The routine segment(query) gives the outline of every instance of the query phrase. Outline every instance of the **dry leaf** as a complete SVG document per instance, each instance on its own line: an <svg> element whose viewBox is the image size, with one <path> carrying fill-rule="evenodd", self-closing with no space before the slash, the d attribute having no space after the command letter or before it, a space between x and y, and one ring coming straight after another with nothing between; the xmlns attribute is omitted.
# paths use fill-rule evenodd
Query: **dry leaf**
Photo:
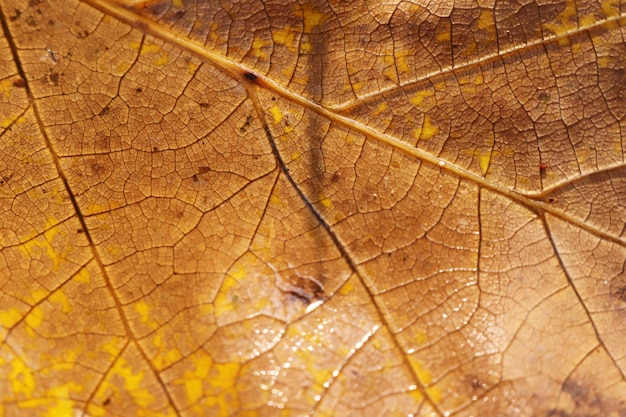
<svg viewBox="0 0 626 417"><path fill-rule="evenodd" d="M0 75L0 376L0 416L626 416L626 227L626 175L622 134L626 126L626 61L624 4L617 0L532 2L372 1L203 1L5 0L1 2Z"/></svg>

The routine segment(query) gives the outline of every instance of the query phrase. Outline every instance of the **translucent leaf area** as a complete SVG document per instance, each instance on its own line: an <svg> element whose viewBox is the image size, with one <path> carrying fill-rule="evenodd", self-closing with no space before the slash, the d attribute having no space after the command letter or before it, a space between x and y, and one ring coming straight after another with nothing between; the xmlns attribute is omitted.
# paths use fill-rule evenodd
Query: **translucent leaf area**
<svg viewBox="0 0 626 417"><path fill-rule="evenodd" d="M0 416L98 417L102 416L323 417L364 416L457 417L626 416L626 95L626 4L621 0L450 1L394 0L243 0L236 2L212 0L0 0Z"/></svg>

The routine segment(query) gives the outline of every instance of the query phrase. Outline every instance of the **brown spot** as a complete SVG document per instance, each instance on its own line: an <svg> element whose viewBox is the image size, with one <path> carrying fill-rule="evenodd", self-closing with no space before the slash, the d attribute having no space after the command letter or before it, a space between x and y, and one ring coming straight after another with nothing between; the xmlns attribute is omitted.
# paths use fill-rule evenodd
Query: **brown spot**
<svg viewBox="0 0 626 417"><path fill-rule="evenodd" d="M614 294L616 298L625 303L626 303L626 286L622 286L616 290Z"/></svg>
<svg viewBox="0 0 626 417"><path fill-rule="evenodd" d="M246 128L250 126L252 120L253 120L252 116L248 115L246 118L246 120L243 125L244 126L240 127L240 132L242 133L246 132Z"/></svg>
<svg viewBox="0 0 626 417"><path fill-rule="evenodd" d="M100 111L99 115L102 116L106 115L110 110L110 106L106 105L108 106L106 106Z"/></svg>
<svg viewBox="0 0 626 417"><path fill-rule="evenodd" d="M20 18L21 14L22 14L21 10L17 9L14 9L14 14L13 16L9 16L10 21L12 21L12 22Z"/></svg>
<svg viewBox="0 0 626 417"><path fill-rule="evenodd" d="M102 406L108 406L111 402L111 397L108 397L108 398L104 400L102 404L104 405Z"/></svg>
<svg viewBox="0 0 626 417"><path fill-rule="evenodd" d="M192 177L193 182L198 182L199 180L197 175L195 173Z"/></svg>
<svg viewBox="0 0 626 417"><path fill-rule="evenodd" d="M313 279L308 277L301 277L296 275L294 276L290 276L287 281L287 287L282 291L307 305L316 300L322 300L326 299L323 288L320 283Z"/></svg>
<svg viewBox="0 0 626 417"><path fill-rule="evenodd" d="M142 88L138 87L135 89L136 94L137 93L141 93L143 92Z"/></svg>
<svg viewBox="0 0 626 417"><path fill-rule="evenodd" d="M23 78L19 78L13 81L13 86L19 88L24 88L26 85L26 83L24 79Z"/></svg>
<svg viewBox="0 0 626 417"><path fill-rule="evenodd" d="M210 167L206 166L199 166L198 168L198 172L199 174L203 174L211 171Z"/></svg>
<svg viewBox="0 0 626 417"><path fill-rule="evenodd" d="M340 177L338 173L334 173L331 178L331 183L337 183L339 181Z"/></svg>
<svg viewBox="0 0 626 417"><path fill-rule="evenodd" d="M83 233L83 229L81 228L77 229L76 232L77 234L81 234Z"/></svg>
<svg viewBox="0 0 626 417"><path fill-rule="evenodd" d="M53 73L49 74L49 79L52 84L56 86L60 85L59 84L59 74L55 72L51 72Z"/></svg>
<svg viewBox="0 0 626 417"><path fill-rule="evenodd" d="M244 75L244 77L248 80L252 82L256 82L257 78L258 78L257 75L251 72L245 72Z"/></svg>
<svg viewBox="0 0 626 417"><path fill-rule="evenodd" d="M185 13L185 11L183 10L179 10L175 12L175 15L177 19L179 19L183 17Z"/></svg>

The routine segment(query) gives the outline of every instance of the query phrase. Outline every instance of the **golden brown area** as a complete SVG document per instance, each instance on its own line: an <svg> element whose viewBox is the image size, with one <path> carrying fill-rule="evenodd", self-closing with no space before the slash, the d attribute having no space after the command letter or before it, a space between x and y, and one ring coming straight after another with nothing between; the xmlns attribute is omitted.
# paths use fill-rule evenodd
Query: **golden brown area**
<svg viewBox="0 0 626 417"><path fill-rule="evenodd" d="M1 0L0 13L0 416L423 416L614 416L626 414L626 189L623 134L626 129L626 7L617 0L559 0L538 2L195 0Z"/></svg>

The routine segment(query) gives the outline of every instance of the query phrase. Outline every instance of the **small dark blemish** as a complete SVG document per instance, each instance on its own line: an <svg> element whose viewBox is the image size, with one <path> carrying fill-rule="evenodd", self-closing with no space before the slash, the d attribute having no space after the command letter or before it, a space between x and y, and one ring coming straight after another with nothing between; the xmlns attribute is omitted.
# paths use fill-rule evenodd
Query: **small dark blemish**
<svg viewBox="0 0 626 417"><path fill-rule="evenodd" d="M106 105L108 106L106 106L100 111L99 115L102 116L106 115L110 110L110 106Z"/></svg>
<svg viewBox="0 0 626 417"><path fill-rule="evenodd" d="M209 103L205 102L201 102L203 103L199 103L199 105L200 107L205 108L209 107Z"/></svg>
<svg viewBox="0 0 626 417"><path fill-rule="evenodd" d="M192 177L193 182L198 182L199 180L197 175L195 173Z"/></svg>
<svg viewBox="0 0 626 417"><path fill-rule="evenodd" d="M258 77L257 76L256 74L249 72L245 72L244 77L248 80L252 82L256 82Z"/></svg>
<svg viewBox="0 0 626 417"><path fill-rule="evenodd" d="M244 126L240 127L240 132L242 133L246 132L246 128L249 127L253 119L252 116L248 115L246 118L246 120L243 125Z"/></svg>
<svg viewBox="0 0 626 417"><path fill-rule="evenodd" d="M14 9L14 16L9 16L10 21L15 21L20 18L21 14L22 14L21 10L17 9Z"/></svg>
<svg viewBox="0 0 626 417"><path fill-rule="evenodd" d="M626 286L622 286L616 290L614 294L616 298L625 303L626 303Z"/></svg>
<svg viewBox="0 0 626 417"><path fill-rule="evenodd" d="M271 98L272 101L276 101L276 99L273 95Z"/></svg>
<svg viewBox="0 0 626 417"><path fill-rule="evenodd" d="M55 72L54 72L50 74L49 77L50 82L56 86L60 85L59 84L59 74Z"/></svg>
<svg viewBox="0 0 626 417"><path fill-rule="evenodd" d="M158 151L158 147L156 146L153 147L153 152L157 152Z"/></svg>
<svg viewBox="0 0 626 417"><path fill-rule="evenodd" d="M81 234L83 233L83 229L81 228L77 229L76 232L77 234Z"/></svg>
<svg viewBox="0 0 626 417"><path fill-rule="evenodd" d="M109 397L103 401L103 406L108 406L111 402L111 397Z"/></svg>
<svg viewBox="0 0 626 417"><path fill-rule="evenodd" d="M19 78L13 81L13 86L19 88L24 88L26 85L26 83L24 79L23 78Z"/></svg>
<svg viewBox="0 0 626 417"><path fill-rule="evenodd" d="M135 89L136 94L137 93L141 93L143 92L142 88L138 87Z"/></svg>
<svg viewBox="0 0 626 417"><path fill-rule="evenodd" d="M185 12L184 10L179 10L175 12L175 17L178 19L182 18L184 16Z"/></svg>
<svg viewBox="0 0 626 417"><path fill-rule="evenodd" d="M336 173L334 173L331 178L331 183L337 183L339 180L339 175Z"/></svg>
<svg viewBox="0 0 626 417"><path fill-rule="evenodd" d="M206 166L199 166L198 168L198 172L199 174L203 174L211 171L210 167Z"/></svg>
<svg viewBox="0 0 626 417"><path fill-rule="evenodd" d="M325 300L324 290L320 284L313 279L299 276L291 276L288 281L288 288L283 290L285 293L296 299L306 305L310 304L316 300Z"/></svg>
<svg viewBox="0 0 626 417"><path fill-rule="evenodd" d="M47 23L48 25L53 26L55 23L55 21L51 19L49 19Z"/></svg>

